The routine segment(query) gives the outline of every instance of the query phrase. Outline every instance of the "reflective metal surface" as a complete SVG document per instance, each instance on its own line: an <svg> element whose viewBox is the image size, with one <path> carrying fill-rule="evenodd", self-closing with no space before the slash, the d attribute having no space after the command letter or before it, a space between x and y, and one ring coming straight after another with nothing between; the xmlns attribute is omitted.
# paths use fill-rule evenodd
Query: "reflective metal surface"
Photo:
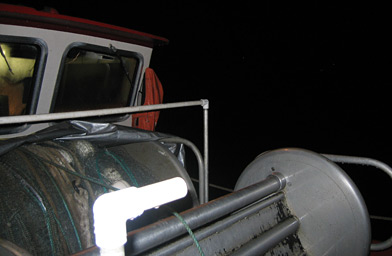
<svg viewBox="0 0 392 256"><path fill-rule="evenodd" d="M265 178L273 172L279 172L285 176L287 184L284 191L289 209L300 220L300 226L298 234L302 244L309 255L367 255L370 247L370 224L367 209L362 197L355 185L343 170L335 164L321 155L301 149L281 149L263 153L249 165L241 175L236 185L236 190L243 188Z"/></svg>

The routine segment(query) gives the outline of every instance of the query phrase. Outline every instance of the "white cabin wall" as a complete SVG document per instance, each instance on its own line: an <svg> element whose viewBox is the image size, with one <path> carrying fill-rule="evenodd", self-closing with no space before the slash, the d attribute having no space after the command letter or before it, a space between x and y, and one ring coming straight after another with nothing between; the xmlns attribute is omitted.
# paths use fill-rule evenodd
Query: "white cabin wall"
<svg viewBox="0 0 392 256"><path fill-rule="evenodd" d="M44 29L10 25L4 25L0 24L0 35L17 36L36 38L44 41L48 48L47 58L45 70L43 77L36 114L44 114L49 113L57 80L58 73L63 55L68 46L76 42L80 42L99 46L108 47L111 45L120 50L137 52L143 56L143 76L145 69L149 66L152 52L152 48L142 46L128 43L90 36L65 32ZM0 138L6 138L26 135L42 129L49 126L49 124L39 124L37 125L30 125L30 127L24 131L20 133L5 135L1 135ZM128 120L122 122L122 124L131 124ZM139 79L141 84L143 79Z"/></svg>

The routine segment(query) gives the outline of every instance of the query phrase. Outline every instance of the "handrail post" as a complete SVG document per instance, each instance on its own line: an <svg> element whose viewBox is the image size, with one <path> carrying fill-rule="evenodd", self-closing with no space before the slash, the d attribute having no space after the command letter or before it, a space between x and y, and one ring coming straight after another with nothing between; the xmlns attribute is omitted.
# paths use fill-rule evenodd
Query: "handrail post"
<svg viewBox="0 0 392 256"><path fill-rule="evenodd" d="M209 164L209 153L208 149L209 145L208 136L209 136L208 131L208 119L209 101L206 99L202 99L203 115L203 119L204 139L204 194L205 198L203 199L204 203L208 202L209 198L208 184L209 180L209 168L208 170Z"/></svg>

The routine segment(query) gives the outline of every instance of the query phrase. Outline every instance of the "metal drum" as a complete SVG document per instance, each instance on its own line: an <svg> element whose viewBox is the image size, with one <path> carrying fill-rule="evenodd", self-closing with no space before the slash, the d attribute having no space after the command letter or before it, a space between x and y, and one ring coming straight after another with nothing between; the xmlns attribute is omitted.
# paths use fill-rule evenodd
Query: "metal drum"
<svg viewBox="0 0 392 256"><path fill-rule="evenodd" d="M264 153L257 157L242 173L234 189L239 190L265 179L270 175L277 172L284 177L286 185L283 191L285 196L285 203L290 212L297 218L300 224L297 234L306 254L311 255L368 255L370 246L370 222L366 206L360 193L355 185L342 169L332 162L319 154L300 149L282 149Z"/></svg>

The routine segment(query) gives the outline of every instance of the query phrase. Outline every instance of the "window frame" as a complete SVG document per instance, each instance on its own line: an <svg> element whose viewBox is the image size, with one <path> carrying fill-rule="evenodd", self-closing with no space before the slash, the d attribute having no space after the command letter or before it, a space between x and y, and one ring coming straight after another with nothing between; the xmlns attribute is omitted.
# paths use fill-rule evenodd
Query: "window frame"
<svg viewBox="0 0 392 256"><path fill-rule="evenodd" d="M142 54L137 52L119 49L116 49L116 54L112 51L109 45L107 47L103 46L80 42L74 42L67 46L64 52L62 57L61 62L58 73L51 104L50 109L50 113L55 113L54 110L56 105L56 101L60 90L60 84L62 80L66 63L67 56L70 51L75 48L79 48L86 51L90 51L109 55L115 57L118 55L122 57L126 57L133 58L137 59L137 63L135 71L133 77L132 76L131 94L128 101L126 106L134 106L136 102L137 95L139 90L139 86L142 75L142 72L144 64L144 59ZM100 117L98 121L122 121L128 118L128 114L119 116L111 117ZM89 118L90 120L95 118Z"/></svg>
<svg viewBox="0 0 392 256"><path fill-rule="evenodd" d="M39 50L35 65L34 66L34 70L32 78L32 89L31 97L26 105L26 113L23 115L31 115L36 114L37 109L45 70L48 54L48 47L45 41L39 38L27 37L20 36L0 35L0 43L25 44L34 45ZM29 128L31 124L24 123L20 124L13 124L4 126L0 126L0 135L9 134L19 133L24 131Z"/></svg>

